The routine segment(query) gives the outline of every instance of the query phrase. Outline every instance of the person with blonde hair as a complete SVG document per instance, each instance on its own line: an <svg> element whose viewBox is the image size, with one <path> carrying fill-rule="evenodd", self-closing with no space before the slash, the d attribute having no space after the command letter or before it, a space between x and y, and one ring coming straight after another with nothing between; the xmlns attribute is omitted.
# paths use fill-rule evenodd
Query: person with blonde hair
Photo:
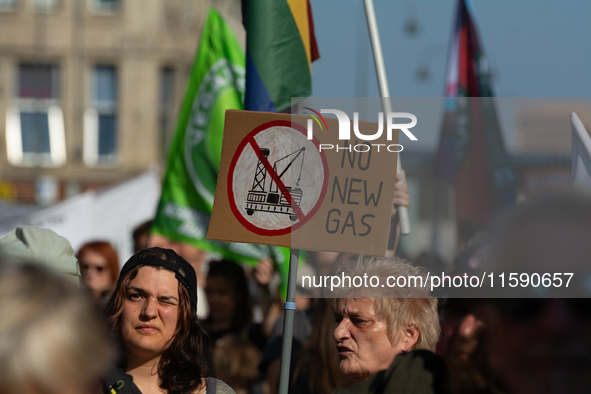
<svg viewBox="0 0 591 394"><path fill-rule="evenodd" d="M329 294L334 312L336 327L333 333L339 358L339 370L357 384L348 389L336 390L343 393L374 392L376 379L384 385L402 385L407 388L425 385L439 385L444 372L442 360L433 353L439 337L440 329L436 298L431 297L425 285L424 278L419 268L396 257L384 258L360 256L357 260L344 261L335 273L343 282ZM409 362L415 372L412 378L406 376ZM389 371L378 379L374 374L385 370ZM383 377L398 376L394 380ZM362 283L354 278L363 278ZM347 277L351 277L351 282L347 282Z"/></svg>
<svg viewBox="0 0 591 394"><path fill-rule="evenodd" d="M100 386L100 379L115 355L103 320L92 306L91 301L78 287L55 272L41 266L24 263L16 265L3 260L0 265L0 365L0 391L4 394L75 394L96 393Z"/></svg>

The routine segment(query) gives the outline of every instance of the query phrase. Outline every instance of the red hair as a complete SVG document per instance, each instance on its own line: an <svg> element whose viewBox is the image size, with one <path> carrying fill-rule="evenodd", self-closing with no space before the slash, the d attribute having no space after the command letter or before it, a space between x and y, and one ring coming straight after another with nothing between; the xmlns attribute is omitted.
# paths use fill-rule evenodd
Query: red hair
<svg viewBox="0 0 591 394"><path fill-rule="evenodd" d="M77 259L80 261L85 253L89 251L93 251L99 254L105 258L110 271L112 282L116 283L120 272L118 256L117 252L109 242L103 241L95 241L93 242L85 243L79 250L77 254Z"/></svg>

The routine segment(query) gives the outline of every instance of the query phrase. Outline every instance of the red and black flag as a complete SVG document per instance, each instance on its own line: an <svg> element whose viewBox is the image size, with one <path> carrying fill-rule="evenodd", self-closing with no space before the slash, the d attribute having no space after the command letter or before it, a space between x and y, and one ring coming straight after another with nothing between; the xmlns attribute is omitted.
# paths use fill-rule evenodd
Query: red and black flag
<svg viewBox="0 0 591 394"><path fill-rule="evenodd" d="M495 211L515 204L515 174L509 162L495 108L490 77L490 68L479 39L471 0L459 0L453 36L449 52L446 84L445 89L445 111L441 135L435 163L437 177L455 186L456 223L464 240L486 224L490 217Z"/></svg>

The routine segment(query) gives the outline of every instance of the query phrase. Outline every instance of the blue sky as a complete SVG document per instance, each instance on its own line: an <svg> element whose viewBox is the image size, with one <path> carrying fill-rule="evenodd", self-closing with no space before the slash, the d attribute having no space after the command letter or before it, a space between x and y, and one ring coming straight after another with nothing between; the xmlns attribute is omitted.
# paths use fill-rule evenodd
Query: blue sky
<svg viewBox="0 0 591 394"><path fill-rule="evenodd" d="M481 40L496 77L494 82L496 95L502 97L591 97L591 0L473 0ZM455 14L456 0L374 0L390 88L391 96L433 97L442 95L447 49L451 34L451 26ZM347 96L378 96L378 90L368 36L362 0L311 0L321 58L314 65L313 95L318 97ZM419 34L408 36L404 31L404 23L413 16L419 23ZM428 66L431 78L422 82L415 77L418 66Z"/></svg>
<svg viewBox="0 0 591 394"><path fill-rule="evenodd" d="M568 98L591 98L591 0L473 0L481 42L494 73L493 86L497 97L522 97L551 98L555 101L572 101ZM384 56L391 97L442 97L448 46L450 41L457 0L374 0L377 19ZM313 97L378 97L379 93L362 0L311 0L321 58L313 64ZM515 138L513 130L516 124L516 99L500 101L498 108L506 144L512 151ZM423 136L415 147L421 150L434 150L438 140L438 132L433 131ZM418 23L418 34L406 35L404 25L413 17ZM429 78L420 82L416 75L419 68L429 70Z"/></svg>

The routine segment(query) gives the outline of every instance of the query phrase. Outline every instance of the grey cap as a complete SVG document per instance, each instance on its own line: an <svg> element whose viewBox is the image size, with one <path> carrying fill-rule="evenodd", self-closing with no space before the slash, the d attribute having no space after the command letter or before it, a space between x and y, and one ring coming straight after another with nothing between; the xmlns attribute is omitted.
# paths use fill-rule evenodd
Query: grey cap
<svg viewBox="0 0 591 394"><path fill-rule="evenodd" d="M63 274L70 279L79 282L78 262L73 249L67 239L58 235L54 231L34 226L20 226L0 239L0 259L5 260L9 260L16 263L34 263L45 266L53 270Z"/></svg>

